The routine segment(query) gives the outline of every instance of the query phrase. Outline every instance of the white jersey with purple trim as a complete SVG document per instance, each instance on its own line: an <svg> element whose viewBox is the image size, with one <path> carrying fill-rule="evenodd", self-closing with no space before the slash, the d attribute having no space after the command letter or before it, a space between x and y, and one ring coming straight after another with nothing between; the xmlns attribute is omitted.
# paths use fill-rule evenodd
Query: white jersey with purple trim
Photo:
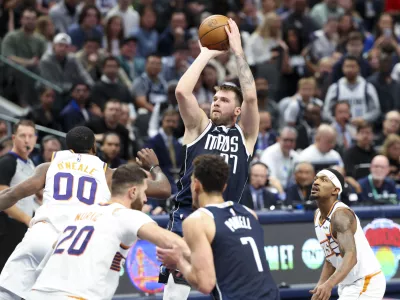
<svg viewBox="0 0 400 300"><path fill-rule="evenodd" d="M54 152L51 163L47 171L46 177L46 181L43 193L43 204L36 212L35 216L31 222L31 226L36 223L42 221L50 222L59 232L64 229L70 215L83 206L93 205L91 204L108 202L111 196L107 183L105 172L108 165L95 156L88 154L77 154L70 150L62 151Z"/></svg>
<svg viewBox="0 0 400 300"><path fill-rule="evenodd" d="M39 269L44 265L41 273L27 299L111 299L119 283L120 271L124 263L129 248L136 242L139 229L144 225L150 223L155 223L149 216L139 211L129 209L118 203L94 205L83 209L73 216L74 221L68 224L64 231L60 236L53 252L46 263L42 263Z"/></svg>
<svg viewBox="0 0 400 300"><path fill-rule="evenodd" d="M334 213L339 209L349 209L354 215L357 222L357 228L354 236L357 252L357 263L346 277L341 283L343 285L351 284L360 279L380 271L381 269L380 265L374 254L364 233L358 218L350 208L342 202L336 201L331 208L326 219L321 222L320 219L321 214L319 209L316 211L314 223L317 237L324 252L326 260L330 262L336 269L342 264L343 260L337 240L333 237L332 230L331 219Z"/></svg>

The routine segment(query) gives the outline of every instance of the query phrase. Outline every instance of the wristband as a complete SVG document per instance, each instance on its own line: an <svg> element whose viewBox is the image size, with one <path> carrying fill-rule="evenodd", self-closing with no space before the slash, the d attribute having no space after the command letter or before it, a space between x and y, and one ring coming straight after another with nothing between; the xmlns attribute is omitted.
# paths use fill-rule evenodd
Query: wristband
<svg viewBox="0 0 400 300"><path fill-rule="evenodd" d="M149 171L150 172L152 172L153 169L157 167L159 167L159 165L155 165L151 167Z"/></svg>

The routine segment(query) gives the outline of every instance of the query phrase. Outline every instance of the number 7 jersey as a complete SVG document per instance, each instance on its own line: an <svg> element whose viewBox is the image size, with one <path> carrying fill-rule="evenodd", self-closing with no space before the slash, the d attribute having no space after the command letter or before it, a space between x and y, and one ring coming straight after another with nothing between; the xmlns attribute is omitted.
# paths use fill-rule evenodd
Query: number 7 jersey
<svg viewBox="0 0 400 300"><path fill-rule="evenodd" d="M31 222L31 226L36 223L41 221L45 221L50 223L59 231L63 230L67 221L69 220L69 216L82 207L98 203L108 202L111 197L105 174L108 165L95 156L88 154L81 154L75 153L70 150L62 151L54 152L51 163L47 171L45 185L43 195L43 205L37 210L34 218Z"/></svg>

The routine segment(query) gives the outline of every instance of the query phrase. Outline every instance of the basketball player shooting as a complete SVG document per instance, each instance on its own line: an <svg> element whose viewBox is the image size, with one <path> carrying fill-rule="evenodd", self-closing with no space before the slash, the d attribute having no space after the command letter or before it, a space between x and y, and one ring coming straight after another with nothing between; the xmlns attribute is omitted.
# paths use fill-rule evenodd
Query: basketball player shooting
<svg viewBox="0 0 400 300"><path fill-rule="evenodd" d="M241 90L236 85L227 83L217 87L211 107L209 118L200 107L193 93L194 88L204 68L211 59L224 52L201 47L201 52L180 80L176 89L176 96L179 106L179 110L185 126L185 132L183 138L185 157L183 173L178 185L178 192L174 200L174 207L170 215L169 229L182 236L182 221L192 213L192 197L190 189L191 177L193 170L193 160L198 156L204 154L216 154L222 156L230 166L230 173L227 187L224 193L224 199L239 202L248 177L248 166L257 138L259 127L259 116L254 78L244 56L239 29L234 21L230 19L225 29L229 39L230 48L235 56L237 65ZM174 272L170 275L168 270L162 269L159 282L164 283L168 282L164 290L164 299L174 299L178 300L187 299L191 288L183 284L180 278L174 277ZM236 121L240 114L240 122Z"/></svg>
<svg viewBox="0 0 400 300"><path fill-rule="evenodd" d="M343 188L344 178L338 171L329 168L320 171L316 176L312 187L311 198L316 200L318 206L314 222L316 234L326 258L319 281L314 289L309 292L313 294L312 300L329 300L333 287L338 286L339 300L381 300L385 294L386 281L379 264L365 236L357 216L348 206L337 200Z"/></svg>

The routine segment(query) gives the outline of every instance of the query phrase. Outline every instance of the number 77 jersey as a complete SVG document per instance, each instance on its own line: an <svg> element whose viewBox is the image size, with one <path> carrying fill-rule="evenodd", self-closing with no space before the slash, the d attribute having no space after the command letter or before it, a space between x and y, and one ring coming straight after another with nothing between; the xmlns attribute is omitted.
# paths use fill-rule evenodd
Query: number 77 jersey
<svg viewBox="0 0 400 300"><path fill-rule="evenodd" d="M52 160L46 175L46 180L43 195L43 204L37 211L31 225L41 221L45 221L50 223L59 231L63 230L71 214L85 206L101 203L108 202L110 198L110 192L107 183L105 172L108 165L95 156L88 154L80 154L67 150L53 153Z"/></svg>

